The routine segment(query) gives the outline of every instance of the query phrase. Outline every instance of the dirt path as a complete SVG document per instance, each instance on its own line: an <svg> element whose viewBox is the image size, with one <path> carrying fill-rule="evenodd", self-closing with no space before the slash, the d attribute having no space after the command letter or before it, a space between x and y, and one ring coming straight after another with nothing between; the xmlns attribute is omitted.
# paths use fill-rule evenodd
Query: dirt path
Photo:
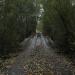
<svg viewBox="0 0 75 75"><path fill-rule="evenodd" d="M4 74L2 75L75 75L75 68L69 63L71 62L68 62L65 58L65 57L57 55L52 48L48 46L48 39L41 34L41 35L40 37L34 36L34 38L31 38L29 42L28 41L29 45L28 48L23 51L25 52L23 52L18 56L16 58L14 64L11 65L4 70Z"/></svg>

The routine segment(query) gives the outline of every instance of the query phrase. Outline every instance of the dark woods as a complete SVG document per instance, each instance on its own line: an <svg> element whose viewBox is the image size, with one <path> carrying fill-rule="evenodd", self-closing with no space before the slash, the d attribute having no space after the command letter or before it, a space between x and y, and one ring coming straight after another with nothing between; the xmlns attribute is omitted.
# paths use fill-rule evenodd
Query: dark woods
<svg viewBox="0 0 75 75"><path fill-rule="evenodd" d="M36 28L36 16L34 15L35 13L35 7L33 3L33 0L0 0L0 55L5 55L11 52L14 52L19 46L20 42L24 40L26 37L30 36L32 32L35 32Z"/></svg>
<svg viewBox="0 0 75 75"><path fill-rule="evenodd" d="M72 0L44 0L43 4L44 8L44 13L43 20L44 28L43 26L44 32L45 32L49 35L56 45L56 47L60 47L58 48L63 49L64 52L70 53L73 52L71 53L75 52L75 5L73 5Z"/></svg>
<svg viewBox="0 0 75 75"><path fill-rule="evenodd" d="M34 2L37 1L37 2L42 4L43 6L44 11L43 14L42 20L43 24L43 32L48 34L49 37L50 35L50 37L54 42L56 46L57 47L61 49L65 52L67 52L71 53L75 52L75 9L74 0L72 3L72 0L1 0L0 3L0 56L1 54L3 55L7 54L16 50L18 50L15 48L18 48L21 41L25 39L25 38L30 36L32 32L35 32L36 30L37 21L36 20L36 16L38 13L37 9L38 11L40 8L35 6L39 5Z"/></svg>

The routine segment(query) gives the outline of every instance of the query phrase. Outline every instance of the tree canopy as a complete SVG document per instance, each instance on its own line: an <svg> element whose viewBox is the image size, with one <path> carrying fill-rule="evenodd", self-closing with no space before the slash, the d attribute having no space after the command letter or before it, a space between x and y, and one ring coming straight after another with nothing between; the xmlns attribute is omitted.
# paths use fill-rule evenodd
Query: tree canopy
<svg viewBox="0 0 75 75"><path fill-rule="evenodd" d="M57 45L61 47L62 48L67 48L72 49L75 41L75 31L74 26L75 28L74 15L74 11L75 9L73 9L72 2L71 0L64 0L66 1L60 0L45 0L41 3L43 3L44 9L43 24L44 24L43 29L44 32L48 33L49 36L53 39L56 44Z"/></svg>
<svg viewBox="0 0 75 75"><path fill-rule="evenodd" d="M30 36L33 31L35 32L36 30L36 26L37 22L36 21L36 17L35 12L36 14L36 8L33 2L35 1L33 0L1 0L0 3L0 53L3 54L4 54L15 51L15 50L19 45L22 40L27 37Z"/></svg>

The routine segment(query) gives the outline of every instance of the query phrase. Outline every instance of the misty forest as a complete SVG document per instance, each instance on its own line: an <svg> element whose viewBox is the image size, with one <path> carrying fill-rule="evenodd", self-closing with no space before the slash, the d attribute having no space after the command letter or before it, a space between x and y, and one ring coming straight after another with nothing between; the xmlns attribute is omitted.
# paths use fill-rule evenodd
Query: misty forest
<svg viewBox="0 0 75 75"><path fill-rule="evenodd" d="M0 75L75 75L75 0L0 0Z"/></svg>

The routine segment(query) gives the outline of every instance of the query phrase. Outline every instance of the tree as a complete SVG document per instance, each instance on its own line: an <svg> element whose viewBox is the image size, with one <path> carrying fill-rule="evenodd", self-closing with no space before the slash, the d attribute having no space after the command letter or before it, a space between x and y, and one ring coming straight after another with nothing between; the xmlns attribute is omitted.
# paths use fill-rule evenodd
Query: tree
<svg viewBox="0 0 75 75"><path fill-rule="evenodd" d="M36 19L34 15L35 13L35 9L36 9L33 3L34 0L2 0L1 2L0 0L1 5L0 14L1 12L0 17L0 53L3 54L7 54L9 53L18 50L15 48L19 48L19 43L25 38L31 35L31 32L36 31ZM33 28L29 28L31 27L33 26Z"/></svg>
<svg viewBox="0 0 75 75"><path fill-rule="evenodd" d="M60 48L67 48L71 49L71 46L74 41L75 43L74 36L75 38L74 31L75 33L74 28L74 23L75 25L74 21L73 12L72 2L69 0L64 0L66 1L60 0L44 0L43 4L44 8L44 12L45 10L43 20L44 27L43 28L44 32L47 32L49 35Z"/></svg>

